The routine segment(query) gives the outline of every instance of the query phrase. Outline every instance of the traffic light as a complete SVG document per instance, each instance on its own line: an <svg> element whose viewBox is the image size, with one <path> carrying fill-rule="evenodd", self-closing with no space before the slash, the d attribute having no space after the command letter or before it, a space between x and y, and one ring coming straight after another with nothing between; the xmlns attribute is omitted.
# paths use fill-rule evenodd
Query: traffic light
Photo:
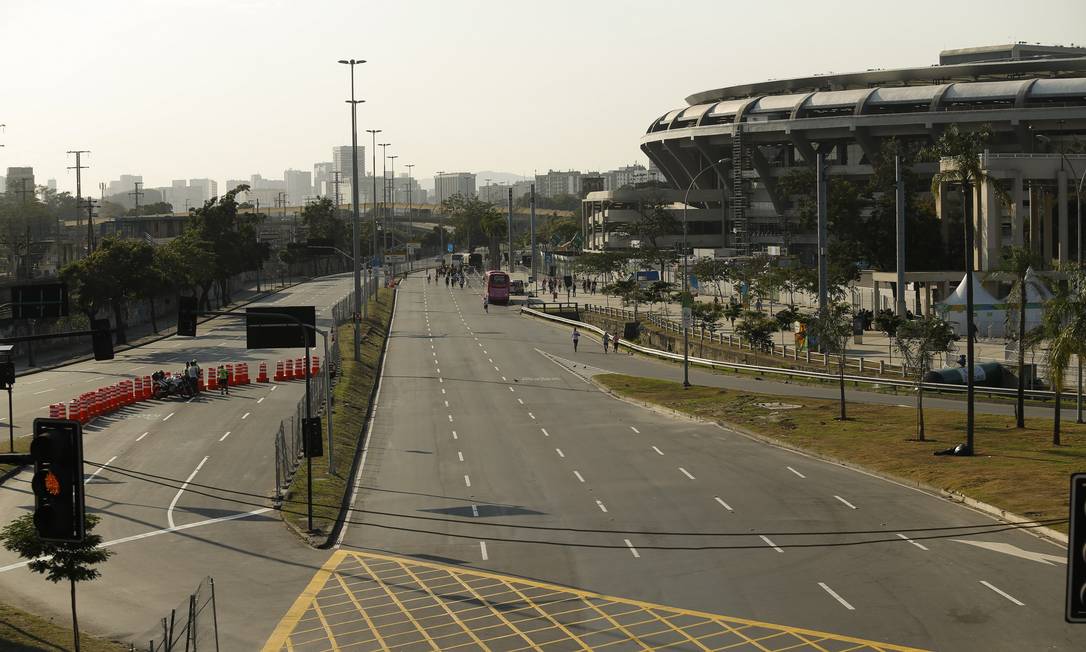
<svg viewBox="0 0 1086 652"><path fill-rule="evenodd" d="M92 321L92 345L95 361L112 360L114 357L112 336L108 319L97 319Z"/></svg>
<svg viewBox="0 0 1086 652"><path fill-rule="evenodd" d="M84 522L85 509L84 505L82 441L81 423L73 420L38 418L33 421L33 437L30 447L34 468L32 483L35 505L33 520L39 538L46 541L63 542L82 542L85 533Z"/></svg>
<svg viewBox="0 0 1086 652"><path fill-rule="evenodd" d="M1070 500L1070 517L1068 547L1067 593L1066 620L1070 623L1086 623L1086 473L1075 473L1071 475Z"/></svg>
<svg viewBox="0 0 1086 652"><path fill-rule="evenodd" d="M177 335L182 336L196 336L197 320L197 299L194 297L186 297L182 296L178 298L178 312Z"/></svg>

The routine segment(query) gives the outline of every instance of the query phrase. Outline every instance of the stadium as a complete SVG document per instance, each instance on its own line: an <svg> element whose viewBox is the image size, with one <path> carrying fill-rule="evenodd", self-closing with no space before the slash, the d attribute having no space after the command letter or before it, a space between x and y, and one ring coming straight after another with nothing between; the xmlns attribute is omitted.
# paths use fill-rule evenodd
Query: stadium
<svg viewBox="0 0 1086 652"><path fill-rule="evenodd" d="M1086 164L1086 48L1019 44L943 51L938 65L774 80L702 91L687 97L685 106L668 111L651 122L639 146L666 178L673 197L690 186L695 190L700 221L712 216L721 223L714 246L725 255L776 254L794 256L809 264L815 260L815 229L797 227L795 203L779 183L794 170L813 165L817 152L825 152L828 174L862 182L873 173L872 161L889 138L915 150L933 143L948 125L957 123L962 131L987 126L993 132L983 159L984 167L1014 199L1007 205L994 201L994 188L978 187L975 217L979 269L993 269L1003 246L1028 242L1047 260L1068 260L1077 256L1074 193ZM593 193L586 199L586 226L594 249L608 248L595 215L606 215L607 193ZM939 162L919 162L912 171L929 179L938 170ZM936 207L942 225L954 192L941 193ZM944 228L944 243L954 238Z"/></svg>

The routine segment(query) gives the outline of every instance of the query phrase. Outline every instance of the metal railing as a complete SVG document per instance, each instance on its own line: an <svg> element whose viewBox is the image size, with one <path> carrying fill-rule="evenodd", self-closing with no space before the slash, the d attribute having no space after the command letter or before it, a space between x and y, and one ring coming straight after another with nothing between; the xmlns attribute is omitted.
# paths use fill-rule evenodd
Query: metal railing
<svg viewBox="0 0 1086 652"><path fill-rule="evenodd" d="M131 645L131 649L152 652L187 652L210 651L219 652L219 638L214 580L210 577L205 577L186 600L170 611L170 616L162 618L160 623L155 626Z"/></svg>
<svg viewBox="0 0 1086 652"><path fill-rule="evenodd" d="M712 368L751 372L788 377L814 379L822 381L837 381L842 377L837 373L720 361L701 357L689 356L689 363ZM843 380L856 384L861 383L877 386L903 387L909 389L916 389L917 383L913 380L854 375L846 373ZM546 313L522 306L521 311L534 316L573 326L602 335L605 331L591 324ZM624 339L622 345L644 354L676 361L683 361L683 355L637 344ZM926 390L955 393L965 393L967 388L963 385L923 382L922 386ZM974 391L979 394L985 394L989 396L1013 397L1017 395L1017 390L1013 388L983 387L975 386ZM1024 394L1027 399L1049 400L1054 398L1054 392L1045 390L1027 390ZM827 365L837 363L832 361L837 356L814 353L812 355L825 360ZM1071 396L1065 392L1063 397ZM846 366L849 366L846 355Z"/></svg>

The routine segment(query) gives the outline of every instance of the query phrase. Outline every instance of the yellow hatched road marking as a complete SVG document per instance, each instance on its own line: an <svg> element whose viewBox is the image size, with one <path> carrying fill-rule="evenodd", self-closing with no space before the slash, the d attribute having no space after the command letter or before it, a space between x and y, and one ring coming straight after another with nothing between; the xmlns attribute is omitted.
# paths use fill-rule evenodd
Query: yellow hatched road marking
<svg viewBox="0 0 1086 652"><path fill-rule="evenodd" d="M392 639L421 635L432 649L489 648L499 644L505 649L541 650L557 644L574 645L584 650L635 644L643 650L695 646L701 650L748 649L777 652L799 648L826 651L843 643L852 645L848 650L918 652L916 648L598 594L583 590L490 572L383 554L338 550L326 561L285 615L263 648L264 652L294 649L304 634L307 644L330 645L332 650L340 649L336 641L367 633L385 650L397 648ZM330 627L326 615L337 624Z"/></svg>

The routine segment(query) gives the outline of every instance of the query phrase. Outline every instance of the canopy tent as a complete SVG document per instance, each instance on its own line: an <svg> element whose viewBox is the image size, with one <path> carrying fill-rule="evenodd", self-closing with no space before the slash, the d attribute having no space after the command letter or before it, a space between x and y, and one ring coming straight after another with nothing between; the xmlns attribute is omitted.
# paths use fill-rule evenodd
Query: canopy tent
<svg viewBox="0 0 1086 652"><path fill-rule="evenodd" d="M978 335L984 337L1002 337L1006 318L1005 306L983 288L980 282L980 274L973 273L973 302L974 322L978 330ZM963 273L962 280L953 292L942 302L936 305L944 320L954 325L955 331L963 337L967 335L965 309L967 288L966 277Z"/></svg>

